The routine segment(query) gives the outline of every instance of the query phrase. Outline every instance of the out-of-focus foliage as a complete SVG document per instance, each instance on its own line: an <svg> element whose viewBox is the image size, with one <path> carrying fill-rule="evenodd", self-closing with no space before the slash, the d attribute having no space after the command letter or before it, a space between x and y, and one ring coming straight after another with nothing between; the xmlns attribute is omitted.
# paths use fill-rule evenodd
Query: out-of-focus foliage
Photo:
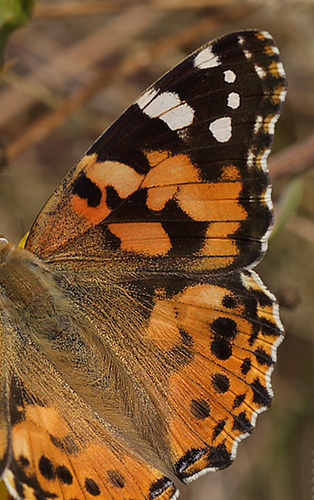
<svg viewBox="0 0 314 500"><path fill-rule="evenodd" d="M22 26L30 21L35 2L34 0L0 0L0 61L2 61L4 47L11 32L17 28Z"/></svg>

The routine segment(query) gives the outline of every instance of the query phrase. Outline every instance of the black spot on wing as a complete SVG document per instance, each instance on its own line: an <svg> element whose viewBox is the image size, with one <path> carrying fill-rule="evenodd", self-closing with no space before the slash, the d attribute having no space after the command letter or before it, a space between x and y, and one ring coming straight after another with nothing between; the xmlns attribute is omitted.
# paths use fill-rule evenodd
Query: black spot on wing
<svg viewBox="0 0 314 500"><path fill-rule="evenodd" d="M72 186L72 193L78 195L81 199L85 199L89 207L94 208L100 205L102 195L101 191L98 186L87 177L84 172L81 172L78 177L74 182Z"/></svg>
<svg viewBox="0 0 314 500"><path fill-rule="evenodd" d="M216 373L216 374L212 376L212 385L217 392L220 393L224 393L228 391L230 386L229 378L225 375L220 373Z"/></svg>
<svg viewBox="0 0 314 500"><path fill-rule="evenodd" d="M53 467L52 463L49 458L43 455L40 459L39 462L39 470L42 476L46 479L51 480L55 479L56 475L56 473Z"/></svg>
<svg viewBox="0 0 314 500"><path fill-rule="evenodd" d="M253 401L262 407L268 407L270 406L272 402L272 398L267 389L265 386L263 386L258 378L256 378L250 385L253 391Z"/></svg>
<svg viewBox="0 0 314 500"><path fill-rule="evenodd" d="M167 352L166 356L166 360L169 367L173 369L179 369L187 365L193 358L193 354L192 349L193 341L191 336L186 332L182 329L180 329L181 342L174 346Z"/></svg>
<svg viewBox="0 0 314 500"><path fill-rule="evenodd" d="M57 467L56 472L58 479L63 483L69 485L71 485L73 481L73 477L72 474L68 468L67 466L62 465Z"/></svg>
<svg viewBox="0 0 314 500"><path fill-rule="evenodd" d="M216 425L213 430L212 438L213 442L220 434L223 430L225 426L226 422L226 420L222 419Z"/></svg>
<svg viewBox="0 0 314 500"><path fill-rule="evenodd" d="M198 420L203 420L209 416L210 414L210 408L209 404L206 400L202 399L198 398L200 399L193 399L191 402L190 406L190 410L193 416Z"/></svg>
<svg viewBox="0 0 314 500"><path fill-rule="evenodd" d="M229 359L232 354L232 347L231 342L235 337L237 333L237 325L235 321L229 318L222 317L213 321L210 325L210 327L214 335L214 338L211 343L211 351L216 358L220 360L225 360Z"/></svg>
<svg viewBox="0 0 314 500"><path fill-rule="evenodd" d="M232 354L232 347L230 341L221 337L215 337L211 343L211 351L214 356L218 359L221 360L225 360L229 359Z"/></svg>
<svg viewBox="0 0 314 500"><path fill-rule="evenodd" d="M114 487L122 489L125 485L125 480L123 476L116 470L108 470L107 472L107 476L109 481Z"/></svg>
<svg viewBox="0 0 314 500"><path fill-rule="evenodd" d="M158 497L162 496L163 492L164 492L169 489L172 490L173 495L177 489L170 479L164 476L160 478L151 485L148 500L152 500ZM172 498L169 496L167 496L167 498Z"/></svg>
<svg viewBox="0 0 314 500"><path fill-rule="evenodd" d="M85 481L85 488L88 493L93 496L99 496L100 494L100 489L98 485L94 480L90 478L86 478Z"/></svg>
<svg viewBox="0 0 314 500"><path fill-rule="evenodd" d="M269 355L265 352L263 348L259 347L258 347L254 353L255 356L259 364L262 365L272 366L274 363L274 362L270 355Z"/></svg>
<svg viewBox="0 0 314 500"><path fill-rule="evenodd" d="M211 323L211 328L215 336L223 337L224 338L229 339L233 339L236 337L237 331L237 325L235 321L230 318L222 317L215 320Z"/></svg>
<svg viewBox="0 0 314 500"><path fill-rule="evenodd" d="M253 429L253 427L249 421L245 412L244 411L237 415L233 416L233 428L234 430L238 430L241 434L247 433L251 433Z"/></svg>
<svg viewBox="0 0 314 500"><path fill-rule="evenodd" d="M210 467L216 468L219 469L223 469L227 467L231 464L231 455L227 450L226 446L222 443L215 447L209 447L210 449L208 455L208 459Z"/></svg>
<svg viewBox="0 0 314 500"><path fill-rule="evenodd" d="M28 467L30 464L29 460L26 456L22 455L20 455L18 460L19 464L23 467Z"/></svg>
<svg viewBox="0 0 314 500"><path fill-rule="evenodd" d="M251 359L249 358L245 358L242 363L241 368L241 372L245 375L250 371L251 367Z"/></svg>
<svg viewBox="0 0 314 500"><path fill-rule="evenodd" d="M233 309L235 308L237 304L236 303L236 299L234 296L230 295L226 295L223 297L222 304L223 306L228 309Z"/></svg>
<svg viewBox="0 0 314 500"><path fill-rule="evenodd" d="M106 185L106 203L109 209L113 210L114 209L123 201L122 197L121 199L117 192L113 186L108 185L107 187Z"/></svg>
<svg viewBox="0 0 314 500"><path fill-rule="evenodd" d="M233 409L239 408L238 407L242 404L245 399L246 395L245 394L242 394L235 396L233 405Z"/></svg>

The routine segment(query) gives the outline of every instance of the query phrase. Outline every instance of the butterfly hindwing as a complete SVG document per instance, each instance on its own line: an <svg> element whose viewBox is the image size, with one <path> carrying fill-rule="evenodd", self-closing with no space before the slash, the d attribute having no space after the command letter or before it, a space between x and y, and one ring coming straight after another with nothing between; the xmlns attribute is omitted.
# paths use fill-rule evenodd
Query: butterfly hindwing
<svg viewBox="0 0 314 500"><path fill-rule="evenodd" d="M257 415L269 407L272 401L270 378L276 359L276 350L283 338L276 300L252 270L197 278L179 277L176 273L156 276L153 272L129 276L125 273L102 293L100 288L95 306L89 305L85 315L100 319L99 310L106 319L106 324L99 335L104 352L112 351L118 355L119 370L111 369L111 376L131 373L133 388L140 387L142 395L135 398L138 404L135 412L125 406L124 411L131 419L130 429L137 429L138 434L157 451L160 461L182 480L188 480L204 469L218 469L227 467L235 457L237 444L253 430ZM79 289L89 293L88 285L78 283L75 295L79 305L83 302ZM123 311L111 306L114 300L123 305ZM116 390L114 398L124 397ZM102 277L102 271L98 269L98 276Z"/></svg>

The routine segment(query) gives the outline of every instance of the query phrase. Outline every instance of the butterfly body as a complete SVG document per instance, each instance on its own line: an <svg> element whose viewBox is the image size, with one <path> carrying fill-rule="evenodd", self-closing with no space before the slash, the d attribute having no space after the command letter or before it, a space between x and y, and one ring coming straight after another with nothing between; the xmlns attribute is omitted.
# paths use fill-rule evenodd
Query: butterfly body
<svg viewBox="0 0 314 500"><path fill-rule="evenodd" d="M41 500L174 499L178 491L169 476L187 482L205 471L226 468L234 459L238 443L252 431L257 415L272 404L270 378L282 332L276 300L251 269L264 254L273 217L266 160L285 90L284 74L274 42L267 33L251 31L228 35L198 50L144 93L96 142L62 182L38 216L27 239L25 249L19 249L0 238L0 326L2 353L2 390L0 447L3 476L11 493L18 499Z"/></svg>

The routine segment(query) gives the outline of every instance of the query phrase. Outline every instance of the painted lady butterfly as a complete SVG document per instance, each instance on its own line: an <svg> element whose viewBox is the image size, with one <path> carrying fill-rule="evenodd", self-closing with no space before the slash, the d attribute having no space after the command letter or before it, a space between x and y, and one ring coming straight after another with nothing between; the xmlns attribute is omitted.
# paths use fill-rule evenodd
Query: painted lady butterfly
<svg viewBox="0 0 314 500"><path fill-rule="evenodd" d="M275 43L266 32L244 31L222 37L201 48L154 84L100 137L58 187L36 219L23 250L0 238L1 417L0 438L1 472L9 490L15 498L32 500L147 499L169 500L177 497L177 488L168 476L188 482L206 471L225 468L234 460L238 443L252 432L257 415L271 405L272 396L270 377L283 334L275 298L251 269L264 255L272 223L271 191L266 162L285 92L285 76Z"/></svg>

